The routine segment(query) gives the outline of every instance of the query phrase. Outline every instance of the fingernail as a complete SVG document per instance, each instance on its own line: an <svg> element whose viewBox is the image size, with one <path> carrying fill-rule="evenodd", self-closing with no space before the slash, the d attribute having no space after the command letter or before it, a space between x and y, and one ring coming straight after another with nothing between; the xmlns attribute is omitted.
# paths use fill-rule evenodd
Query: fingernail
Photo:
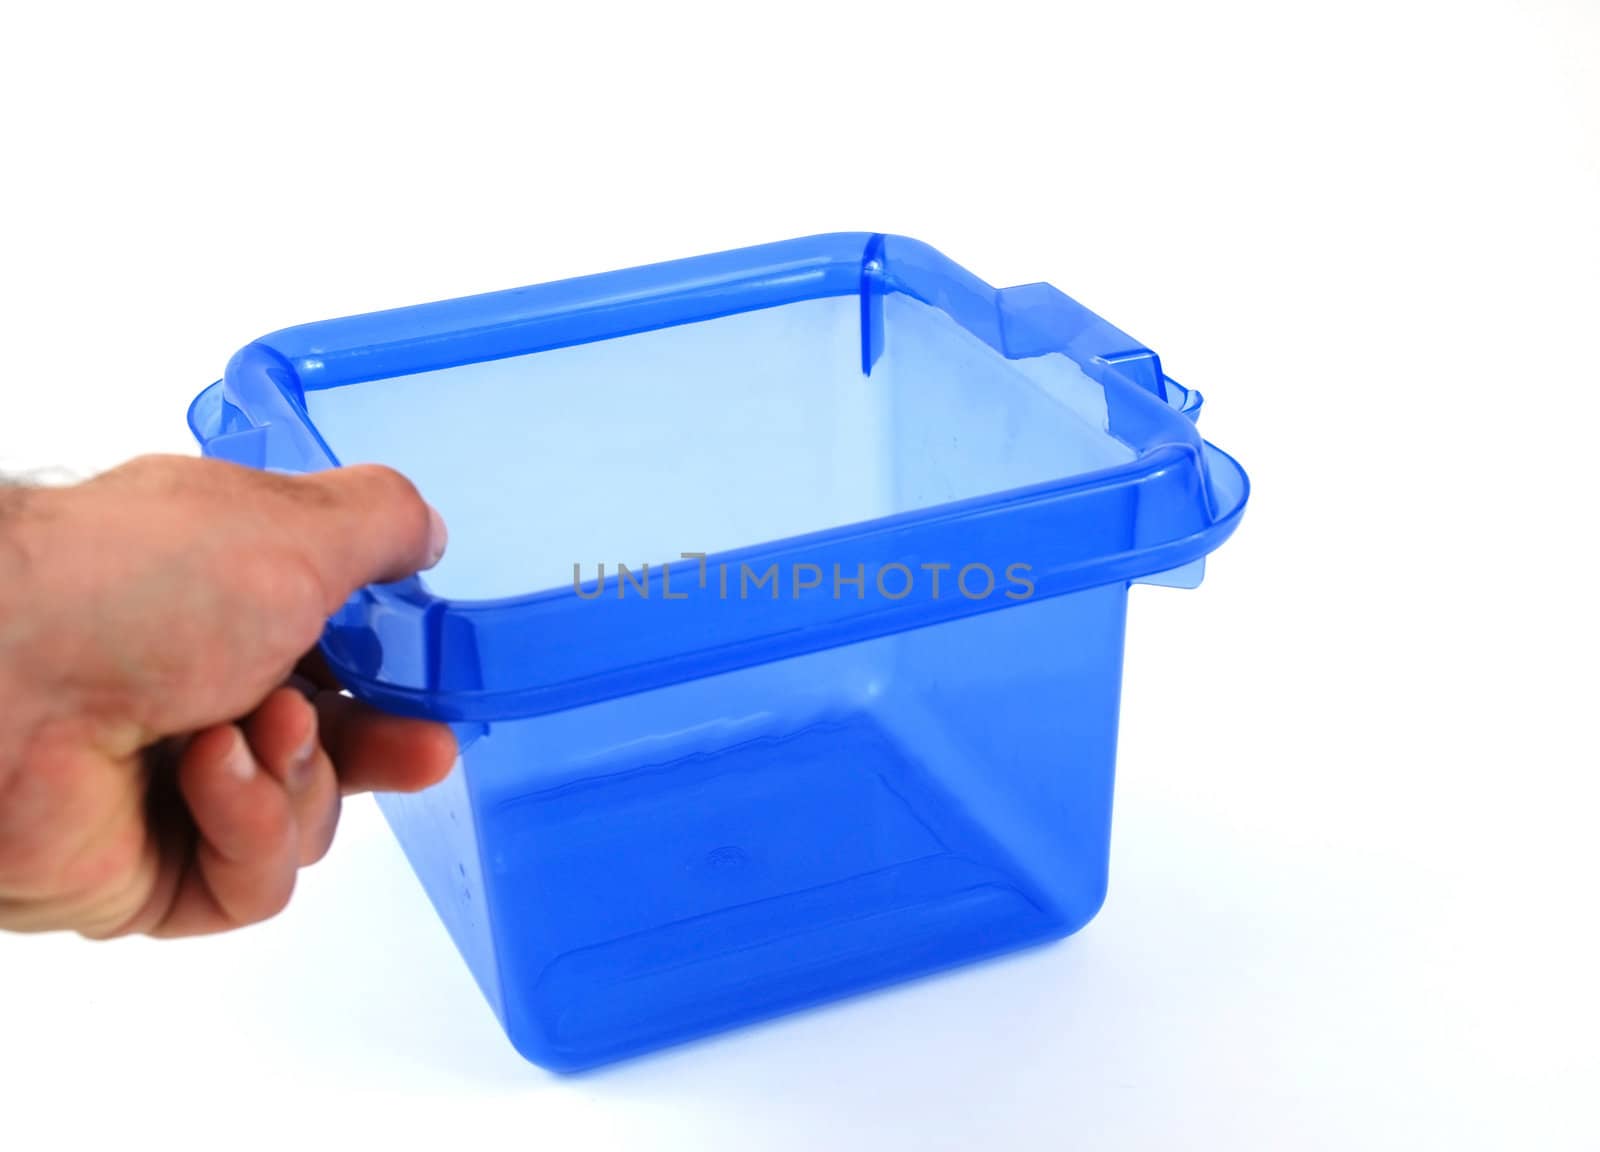
<svg viewBox="0 0 1600 1152"><path fill-rule="evenodd" d="M445 551L448 541L448 532L440 512L429 505L429 559L424 568L431 568L439 562Z"/></svg>
<svg viewBox="0 0 1600 1152"><path fill-rule="evenodd" d="M287 783L292 791L303 791L311 782L313 774L313 759L316 748L316 736L314 732L292 755L288 766Z"/></svg>
<svg viewBox="0 0 1600 1152"><path fill-rule="evenodd" d="M255 775L256 765L242 734L236 729L231 732L229 746L224 755L223 768L226 773L237 780L243 781L251 779Z"/></svg>

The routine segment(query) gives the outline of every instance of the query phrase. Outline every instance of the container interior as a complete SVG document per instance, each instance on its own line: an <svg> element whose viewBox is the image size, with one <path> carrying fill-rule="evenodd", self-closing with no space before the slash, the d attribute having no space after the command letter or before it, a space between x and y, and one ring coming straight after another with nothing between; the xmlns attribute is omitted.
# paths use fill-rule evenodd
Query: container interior
<svg viewBox="0 0 1600 1152"><path fill-rule="evenodd" d="M451 533L450 551L423 580L434 595L462 599L500 598L572 585L575 565L584 578L678 559L681 553L713 553L1099 470L1131 461L1136 453L1108 432L1103 389L1062 353L1009 361L942 311L895 292L883 298L883 351L868 375L862 371L860 298L824 297L566 347L306 392L307 413L341 463L379 462L404 471L446 518Z"/></svg>

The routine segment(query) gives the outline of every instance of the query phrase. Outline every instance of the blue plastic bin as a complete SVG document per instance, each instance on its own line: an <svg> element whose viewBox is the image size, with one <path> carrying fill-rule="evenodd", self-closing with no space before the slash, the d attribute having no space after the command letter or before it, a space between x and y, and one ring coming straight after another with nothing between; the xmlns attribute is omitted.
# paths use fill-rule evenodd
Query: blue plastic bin
<svg viewBox="0 0 1600 1152"><path fill-rule="evenodd" d="M995 290L925 245L897 235L835 234L288 329L246 346L192 406L189 421L206 454L254 466L305 471L370 460L405 471L448 520L452 544L442 565L419 578L363 590L329 623L323 650L352 693L382 708L454 722L462 759L439 787L379 801L433 903L517 1049L539 1065L574 1070L1077 930L1104 899L1126 599L1130 582L1197 585L1204 557L1233 531L1248 496L1245 473L1195 431L1200 396L1164 376L1156 355L1045 283Z"/></svg>

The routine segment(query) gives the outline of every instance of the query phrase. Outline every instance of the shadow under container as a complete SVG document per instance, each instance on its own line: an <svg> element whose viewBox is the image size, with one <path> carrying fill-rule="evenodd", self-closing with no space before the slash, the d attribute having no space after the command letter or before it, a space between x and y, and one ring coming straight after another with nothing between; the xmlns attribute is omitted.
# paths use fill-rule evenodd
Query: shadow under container
<svg viewBox="0 0 1600 1152"><path fill-rule="evenodd" d="M1245 473L1195 431L1200 397L1165 376L1156 355L1047 284L995 290L925 245L900 236L836 234L293 328L246 346L190 409L205 455L293 472L375 461L404 471L446 518L452 538L444 563L415 579L360 590L328 625L323 652L354 695L380 708L453 723L461 759L440 786L379 802L441 918L519 1051L550 1069L575 1070L1076 931L1104 900L1125 613L1130 582L1197 586L1205 557L1233 531L1248 496Z"/></svg>

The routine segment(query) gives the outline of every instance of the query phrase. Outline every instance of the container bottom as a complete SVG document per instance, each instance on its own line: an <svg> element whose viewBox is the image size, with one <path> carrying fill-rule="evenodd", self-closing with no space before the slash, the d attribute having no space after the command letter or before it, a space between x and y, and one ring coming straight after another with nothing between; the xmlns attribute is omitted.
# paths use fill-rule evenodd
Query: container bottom
<svg viewBox="0 0 1600 1152"><path fill-rule="evenodd" d="M1064 933L1076 927L1038 891L1029 892L1020 870L959 808L939 800L928 778L875 723L862 716L842 723L824 723L784 740L761 740L667 771L631 774L600 789L544 803L519 816L522 843L540 842L541 874L583 875L583 907L565 907L562 922L606 920L604 909L638 909L641 891L663 886L639 872L646 860L667 871L672 885L649 899L660 926L559 955L544 970L528 999L537 1061L567 1068L597 1063ZM628 817L608 822L609 835L587 826L582 814L597 810Z"/></svg>

